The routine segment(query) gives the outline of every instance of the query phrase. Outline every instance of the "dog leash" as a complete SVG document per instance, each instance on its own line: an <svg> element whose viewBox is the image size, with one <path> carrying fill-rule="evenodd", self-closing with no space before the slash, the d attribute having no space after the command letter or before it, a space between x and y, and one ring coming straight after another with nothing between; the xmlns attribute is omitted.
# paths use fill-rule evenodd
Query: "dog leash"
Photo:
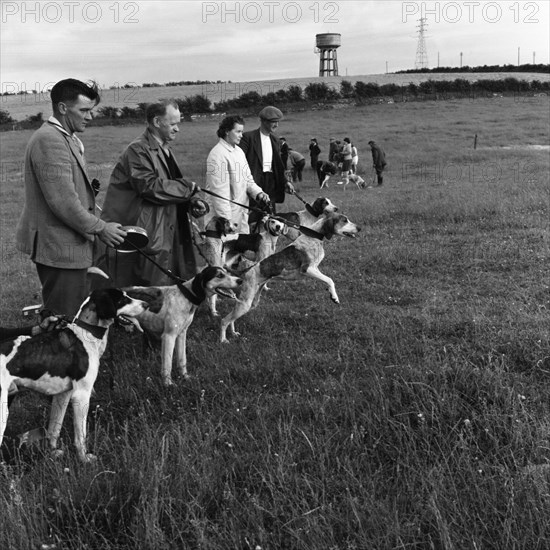
<svg viewBox="0 0 550 550"><path fill-rule="evenodd" d="M262 214L263 216L267 215L272 218L288 226L298 230L306 236L320 240L324 240L324 235L306 227L272 215L256 207L252 207L235 201L222 196L212 191L201 188L198 188L198 190L213 196L232 203L243 208ZM304 200L299 197L302 202L307 205ZM308 211L312 212L308 208Z"/></svg>
<svg viewBox="0 0 550 550"><path fill-rule="evenodd" d="M317 217L317 215L313 210L310 204L303 199L295 190L293 194L304 204L307 211L313 216Z"/></svg>
<svg viewBox="0 0 550 550"><path fill-rule="evenodd" d="M186 281L180 277L175 275L169 270L160 265L158 262L144 252L132 242L128 242L135 250L152 263L160 270L172 280L173 280L180 291L190 302L197 306L201 304L203 300L188 289L182 284Z"/></svg>

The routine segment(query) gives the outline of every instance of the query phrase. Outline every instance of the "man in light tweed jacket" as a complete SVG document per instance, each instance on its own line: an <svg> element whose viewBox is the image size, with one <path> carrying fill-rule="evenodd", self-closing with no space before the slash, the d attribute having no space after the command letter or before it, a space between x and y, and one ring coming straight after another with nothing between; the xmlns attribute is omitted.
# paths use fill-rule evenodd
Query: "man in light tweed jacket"
<svg viewBox="0 0 550 550"><path fill-rule="evenodd" d="M35 264L42 287L42 295L44 307L56 313L71 316L75 315L89 292L86 275L88 267L92 266L94 242L97 237L108 246L115 246L123 241L126 233L118 223L106 223L96 216L95 192L87 174L83 146L76 133L83 132L92 118L92 110L99 102L100 98L96 84L89 85L74 79L66 79L57 83L51 90L53 116L34 133L27 146L25 156L25 205L17 227L16 238L17 249L29 255Z"/></svg>

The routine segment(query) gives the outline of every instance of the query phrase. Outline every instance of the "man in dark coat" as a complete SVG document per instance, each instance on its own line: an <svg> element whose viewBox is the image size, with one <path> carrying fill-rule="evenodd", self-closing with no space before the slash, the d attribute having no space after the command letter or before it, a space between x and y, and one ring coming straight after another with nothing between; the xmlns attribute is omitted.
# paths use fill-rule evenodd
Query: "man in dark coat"
<svg viewBox="0 0 550 550"><path fill-rule="evenodd" d="M329 150L328 159L330 162L334 162L336 163L338 162L338 158L339 149L338 144L335 138L331 137L329 141Z"/></svg>
<svg viewBox="0 0 550 550"><path fill-rule="evenodd" d="M272 132L277 129L279 121L283 119L283 113L275 107L269 105L259 112L260 125L258 129L244 133L239 145L245 154L254 180L270 198L271 202L274 208L276 203L284 203L285 193L294 193L294 187L286 178L284 165L281 156L279 141ZM249 222L255 222L259 217L259 213L252 212ZM256 207L260 206L251 200L251 206Z"/></svg>
<svg viewBox="0 0 550 550"><path fill-rule="evenodd" d="M309 147L310 157L310 165L312 170L316 170L319 157L321 150L319 146L316 138L311 138Z"/></svg>
<svg viewBox="0 0 550 550"><path fill-rule="evenodd" d="M283 163L285 170L287 170L288 166L289 150L289 146L284 137L280 137L280 145L281 159Z"/></svg>
<svg viewBox="0 0 550 550"><path fill-rule="evenodd" d="M371 149L373 161L373 166L376 172L378 186L383 186L383 176L382 174L387 164L385 158L385 152L372 140L367 143Z"/></svg>
<svg viewBox="0 0 550 550"><path fill-rule="evenodd" d="M111 175L101 218L106 221L118 220L125 225L142 227L146 231L149 239L148 246L143 250L158 264L176 276L186 279L192 278L197 273L197 261L193 244L189 214L198 217L206 213L205 203L194 196L197 185L184 177L169 146L179 132L180 112L175 100L164 100L150 105L146 109L147 128L142 135L129 144L118 160ZM118 286L142 285L155 286L173 284L173 280L148 259L137 253L118 253L110 248L105 257L98 259L97 265L108 270Z"/></svg>

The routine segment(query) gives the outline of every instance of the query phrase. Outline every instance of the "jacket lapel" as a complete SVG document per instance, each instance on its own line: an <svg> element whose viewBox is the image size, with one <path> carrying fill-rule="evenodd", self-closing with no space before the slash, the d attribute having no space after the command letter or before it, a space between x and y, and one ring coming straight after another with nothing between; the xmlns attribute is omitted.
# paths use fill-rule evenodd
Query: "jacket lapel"
<svg viewBox="0 0 550 550"><path fill-rule="evenodd" d="M259 129L254 132L253 141L253 146L256 152L260 164L263 168L263 158L261 140L260 131Z"/></svg>
<svg viewBox="0 0 550 550"><path fill-rule="evenodd" d="M168 166L165 155L161 149L160 145L153 135L147 129L145 133L150 148L155 151L157 158L164 168L166 174L170 174L169 166Z"/></svg>
<svg viewBox="0 0 550 550"><path fill-rule="evenodd" d="M76 142L67 134L63 134L68 144L72 154L75 158L82 171L86 181L87 185L91 188L91 184L89 180L86 167L83 156Z"/></svg>

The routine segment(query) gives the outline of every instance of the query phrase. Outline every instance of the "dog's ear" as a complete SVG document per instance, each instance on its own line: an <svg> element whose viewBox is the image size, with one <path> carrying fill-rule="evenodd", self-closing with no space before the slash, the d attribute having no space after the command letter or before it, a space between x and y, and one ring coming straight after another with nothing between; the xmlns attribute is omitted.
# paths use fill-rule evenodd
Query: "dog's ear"
<svg viewBox="0 0 550 550"><path fill-rule="evenodd" d="M320 216L323 212L326 205L326 199L320 197L315 200L311 206L315 216Z"/></svg>
<svg viewBox="0 0 550 550"><path fill-rule="evenodd" d="M207 282L216 277L220 268L217 266L208 266L202 270L195 278L199 280L202 287L204 287Z"/></svg>
<svg viewBox="0 0 550 550"><path fill-rule="evenodd" d="M97 289L99 290L94 290L90 296L90 307L95 308L95 312L99 319L115 319L117 312L117 304L122 299L123 295L122 291L118 289Z"/></svg>
<svg viewBox="0 0 550 550"><path fill-rule="evenodd" d="M331 216L327 217L322 225L322 231L321 231L327 240L330 240L334 234L335 229L335 225L338 219L336 216Z"/></svg>
<svg viewBox="0 0 550 550"><path fill-rule="evenodd" d="M230 223L228 219L224 217L218 217L216 220L216 232L221 235L226 236L228 231L229 223Z"/></svg>

